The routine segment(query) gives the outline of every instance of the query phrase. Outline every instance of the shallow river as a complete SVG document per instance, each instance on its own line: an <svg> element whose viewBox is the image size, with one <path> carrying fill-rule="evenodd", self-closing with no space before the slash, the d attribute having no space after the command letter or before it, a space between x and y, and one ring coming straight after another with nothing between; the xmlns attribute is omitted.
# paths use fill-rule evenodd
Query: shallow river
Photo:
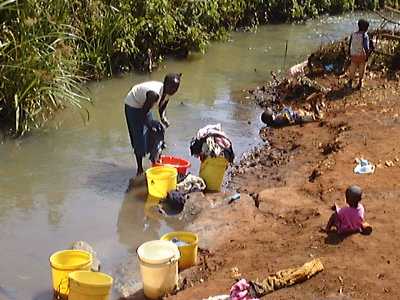
<svg viewBox="0 0 400 300"><path fill-rule="evenodd" d="M160 70L149 75L130 74L123 77L90 84L89 88L96 104L90 108L90 120L85 126L77 113L65 112L60 119L60 129L51 127L24 139L10 141L0 145L0 299L51 299L51 287L48 258L51 253L57 250L68 248L73 241L86 240L94 247L103 264L102 270L118 278L121 272L129 273L133 281L137 276L135 250L143 241L154 239L171 230L183 226L177 222L155 219L145 212L145 197L138 192L125 193L129 179L135 172L135 166L129 143L123 112L123 98L133 84L145 80L161 80L167 71L183 72L181 88L168 108L167 114L172 125L167 132L168 153L190 158L189 141L199 128L207 124L222 123L223 128L232 139L237 156L258 142L259 109L243 100L237 101L236 92L267 79L271 70L282 68L284 60L285 43L288 39L288 54L286 67L305 58L307 54L323 42L342 37L352 31L359 15L354 14L343 18L332 17L299 25L272 25L260 27L256 33L234 33L228 43L213 43L205 55L194 55L187 61L168 61ZM197 172L199 163L191 157L193 174Z"/></svg>

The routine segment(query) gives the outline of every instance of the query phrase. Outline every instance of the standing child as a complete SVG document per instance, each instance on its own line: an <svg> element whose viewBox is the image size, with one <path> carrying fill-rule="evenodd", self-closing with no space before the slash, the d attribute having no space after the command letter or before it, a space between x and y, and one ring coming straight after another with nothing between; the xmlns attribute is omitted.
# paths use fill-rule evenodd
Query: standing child
<svg viewBox="0 0 400 300"><path fill-rule="evenodd" d="M334 209L335 211L330 218L326 227L326 232L331 231L332 227L336 227L338 234L348 234L361 232L367 234L371 233L372 229L370 225L364 221L365 215L365 211L363 206L360 202L362 198L362 189L359 187L354 185L349 187L348 187L345 194L346 198L347 207L340 208L335 203Z"/></svg>
<svg viewBox="0 0 400 300"><path fill-rule="evenodd" d="M351 59L351 63L348 74L349 78L348 87L352 87L353 82L357 72L359 75L359 82L356 89L361 89L363 84L363 79L365 72L368 59L371 52L370 49L369 37L368 37L367 33L369 26L369 22L361 18L358 22L358 31L353 33L350 38L349 51Z"/></svg>

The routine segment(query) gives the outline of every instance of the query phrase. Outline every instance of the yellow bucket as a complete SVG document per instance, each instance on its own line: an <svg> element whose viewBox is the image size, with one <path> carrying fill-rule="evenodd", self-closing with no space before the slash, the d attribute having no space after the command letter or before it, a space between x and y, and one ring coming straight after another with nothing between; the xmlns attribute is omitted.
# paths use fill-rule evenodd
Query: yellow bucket
<svg viewBox="0 0 400 300"><path fill-rule="evenodd" d="M71 272L83 270L88 272L91 268L92 262L92 255L88 252L80 250L63 250L55 253L50 256L50 263L51 267L52 275L53 288L56 296L64 299L68 297L69 288L68 285L69 279L68 277Z"/></svg>
<svg viewBox="0 0 400 300"><path fill-rule="evenodd" d="M151 196L162 199L166 197L168 192L176 189L177 181L177 169L173 167L165 166L157 166L159 167L154 167L147 170L146 173L148 187L148 191Z"/></svg>
<svg viewBox="0 0 400 300"><path fill-rule="evenodd" d="M161 240L171 241L174 239L185 242L188 245L182 245L176 244L180 252L180 258L178 262L180 271L192 266L196 264L197 259L198 247L198 235L194 233L188 232L178 231L180 232L171 232L162 236Z"/></svg>
<svg viewBox="0 0 400 300"><path fill-rule="evenodd" d="M76 271L69 274L69 293L68 300L108 300L109 298L113 281L113 278L106 274L98 272L82 271Z"/></svg>
<svg viewBox="0 0 400 300"><path fill-rule="evenodd" d="M205 160L201 163L199 176L205 181L208 191L220 191L221 187L228 164L228 161L222 157L218 157L214 158L210 157Z"/></svg>

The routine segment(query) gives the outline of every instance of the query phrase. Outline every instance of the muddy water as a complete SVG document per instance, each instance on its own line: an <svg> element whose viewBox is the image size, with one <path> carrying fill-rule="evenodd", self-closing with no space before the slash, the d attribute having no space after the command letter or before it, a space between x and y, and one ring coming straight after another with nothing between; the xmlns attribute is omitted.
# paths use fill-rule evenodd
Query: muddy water
<svg viewBox="0 0 400 300"><path fill-rule="evenodd" d="M233 141L237 156L257 142L257 135L260 125L258 108L235 99L235 92L267 78L270 70L283 67L284 41L288 40L287 66L305 58L307 53L324 41L341 37L352 30L358 15L353 15L345 18L326 18L321 21L312 21L302 25L274 25L262 27L255 33L234 33L230 42L213 44L205 55L194 55L187 61L168 61L161 70L150 75L129 74L123 77L90 84L89 88L96 102L95 106L90 108L90 121L84 126L77 115L68 111L59 118L60 128L51 127L32 136L0 145L0 250L0 299L51 299L51 289L48 258L53 251L67 248L74 240L85 240L93 245L103 263L103 270L118 278L130 278L134 282L138 275L134 250L144 241L157 238L168 231L183 226L177 221L159 219L145 209L145 195L140 188L128 194L124 193L129 179L136 171L129 143L123 112L123 98L133 84L145 80L159 80L168 71L183 72L182 87L171 103L167 113L172 124L167 133L168 153L189 158L189 141L198 128L208 124L220 122ZM195 159L191 159L193 166L192 171L196 174L199 164Z"/></svg>

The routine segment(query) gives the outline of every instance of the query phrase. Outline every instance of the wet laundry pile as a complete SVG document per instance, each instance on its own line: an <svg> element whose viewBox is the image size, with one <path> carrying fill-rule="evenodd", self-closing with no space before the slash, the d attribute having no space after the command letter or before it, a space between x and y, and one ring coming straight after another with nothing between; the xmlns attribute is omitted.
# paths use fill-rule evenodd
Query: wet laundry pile
<svg viewBox="0 0 400 300"><path fill-rule="evenodd" d="M190 145L190 151L192 156L199 157L202 162L209 157L224 157L228 162L232 163L234 160L234 154L232 146L232 143L226 134L222 129L221 124L216 124L214 125L208 125L200 129L197 133L196 137L193 138Z"/></svg>
<svg viewBox="0 0 400 300"><path fill-rule="evenodd" d="M176 190L169 192L164 200L160 202L159 207L159 211L164 215L168 216L180 214L183 210L187 199L190 193L205 191L206 185L203 179L191 174L185 176L181 176L178 182Z"/></svg>
<svg viewBox="0 0 400 300"><path fill-rule="evenodd" d="M206 185L203 179L199 177L195 176L191 174L189 174L181 180L177 185L177 191L178 191L185 194L196 192L201 192L205 190L206 186Z"/></svg>

